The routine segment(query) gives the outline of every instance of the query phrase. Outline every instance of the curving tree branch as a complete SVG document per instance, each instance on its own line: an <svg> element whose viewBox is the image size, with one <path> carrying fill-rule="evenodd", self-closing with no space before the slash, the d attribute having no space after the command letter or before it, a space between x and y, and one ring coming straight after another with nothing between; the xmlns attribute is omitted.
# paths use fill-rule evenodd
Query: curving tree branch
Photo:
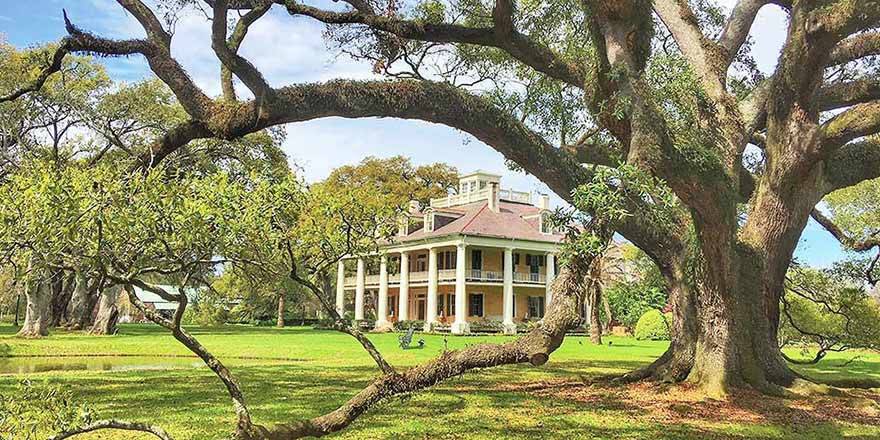
<svg viewBox="0 0 880 440"><path fill-rule="evenodd" d="M875 100L880 100L880 75L859 78L851 81L839 83L827 86L820 89L819 104L821 110L826 111L833 110Z"/></svg>
<svg viewBox="0 0 880 440"><path fill-rule="evenodd" d="M740 0L733 9L719 38L718 43L727 53L727 63L728 65L735 59L737 54L747 39L755 19L760 9L773 2L770 0Z"/></svg>
<svg viewBox="0 0 880 440"><path fill-rule="evenodd" d="M156 437L162 440L172 440L172 437L162 428L144 423L110 419L112 420L101 420L79 428L62 432L51 437L47 440L63 440L78 435L96 431L110 429L142 432L151 434Z"/></svg>
<svg viewBox="0 0 880 440"><path fill-rule="evenodd" d="M227 41L227 45L230 51L237 53L246 36L251 25L267 13L273 4L271 1L266 0L256 5L239 19ZM223 63L221 63L221 85L224 98L231 101L236 100L236 95L233 84L232 78L233 72Z"/></svg>
<svg viewBox="0 0 880 440"><path fill-rule="evenodd" d="M250 90L258 101L271 98L274 92L259 70L247 60L238 54L236 50L231 48L227 40L227 17L228 13L227 0L215 0L213 7L212 32L212 49L224 67L236 75ZM271 4L262 3L248 13L253 15L249 18L254 20L266 12ZM239 46L244 35L237 39ZM248 25L246 21L243 28L246 32Z"/></svg>
<svg viewBox="0 0 880 440"><path fill-rule="evenodd" d="M876 237L863 240L858 240L850 236L838 226L833 221L816 209L811 210L811 217L821 225L824 229L830 233L842 244L848 248L858 252L867 251L874 247L880 247L880 237Z"/></svg>
<svg viewBox="0 0 880 440"><path fill-rule="evenodd" d="M563 59L549 48L512 28L512 23L506 31L502 28L470 27L453 24L435 24L376 15L358 10L350 12L333 12L301 4L293 0L275 1L284 5L290 14L307 16L328 24L362 24L376 30L390 33L402 38L429 42L448 43L463 43L498 48L503 50L519 61L542 73L576 87L581 88L585 86L586 73L579 65L571 63ZM502 20L501 25L508 26L506 22Z"/></svg>
<svg viewBox="0 0 880 440"><path fill-rule="evenodd" d="M869 56L880 55L880 32L871 32L856 35L848 38L840 42L832 51L829 59L828 66L832 66L844 64Z"/></svg>

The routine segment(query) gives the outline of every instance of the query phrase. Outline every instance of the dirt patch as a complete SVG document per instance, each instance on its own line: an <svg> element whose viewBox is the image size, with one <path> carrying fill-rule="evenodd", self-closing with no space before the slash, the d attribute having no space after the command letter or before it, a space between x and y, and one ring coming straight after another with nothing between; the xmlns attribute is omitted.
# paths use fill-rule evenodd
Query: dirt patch
<svg viewBox="0 0 880 440"><path fill-rule="evenodd" d="M702 422L742 424L768 424L790 426L830 423L847 423L880 426L880 393L868 390L847 390L846 396L813 395L808 397L790 398L770 397L751 390L742 390L723 400L708 399L695 388L685 385L661 385L650 383L621 384L591 383L584 381L559 380L505 385L500 387L507 391L524 392L541 398L560 399L584 403L589 406L603 408L612 408L630 413L633 417L651 423L698 425Z"/></svg>

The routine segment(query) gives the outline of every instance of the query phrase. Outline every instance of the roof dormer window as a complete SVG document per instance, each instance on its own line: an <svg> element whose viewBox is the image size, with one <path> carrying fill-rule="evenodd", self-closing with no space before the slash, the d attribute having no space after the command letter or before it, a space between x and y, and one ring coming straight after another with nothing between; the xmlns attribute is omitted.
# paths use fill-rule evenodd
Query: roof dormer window
<svg viewBox="0 0 880 440"><path fill-rule="evenodd" d="M434 214L433 210L429 209L424 214L424 228L425 232L433 232L434 228Z"/></svg>
<svg viewBox="0 0 880 440"><path fill-rule="evenodd" d="M546 211L541 213L540 218L540 232L547 235L552 234L552 219L550 213Z"/></svg>

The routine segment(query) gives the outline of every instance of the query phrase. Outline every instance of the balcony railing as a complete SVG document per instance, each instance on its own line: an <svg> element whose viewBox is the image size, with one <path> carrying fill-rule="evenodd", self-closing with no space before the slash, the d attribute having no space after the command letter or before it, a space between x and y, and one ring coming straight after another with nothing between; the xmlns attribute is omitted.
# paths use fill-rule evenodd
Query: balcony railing
<svg viewBox="0 0 880 440"><path fill-rule="evenodd" d="M430 204L431 207L442 208L467 204L483 200L487 200L489 197L489 188L481 190L468 192L460 194L452 194L445 197L431 199Z"/></svg>
<svg viewBox="0 0 880 440"><path fill-rule="evenodd" d="M531 204L531 192L525 192L510 190L501 189L499 192L499 198L502 200L506 200L521 203Z"/></svg>
<svg viewBox="0 0 880 440"><path fill-rule="evenodd" d="M495 271L472 269L466 271L466 281L498 283L502 283L504 278L503 272L499 271ZM544 274L521 272L513 272L513 282L517 284L531 284L542 285L546 283L546 277ZM438 270L438 282L446 282L455 281L456 277L456 269L450 269L448 270ZM428 272L425 271L409 273L409 284L425 283L428 279ZM378 286L379 282L379 275L365 275L365 286ZM349 287L356 286L357 280L357 276L345 277L344 286ZM400 274L395 274L388 277L389 285L397 285L400 281Z"/></svg>
<svg viewBox="0 0 880 440"><path fill-rule="evenodd" d="M456 270L454 269L450 269L448 270L438 270L438 281L455 281L456 277Z"/></svg>
<svg viewBox="0 0 880 440"><path fill-rule="evenodd" d="M514 283L544 284L545 284L546 280L546 276L542 274L536 273L531 273L515 272L513 275L513 279Z"/></svg>
<svg viewBox="0 0 880 440"><path fill-rule="evenodd" d="M413 272L409 273L409 282L411 283L426 282L428 278L428 274L427 270L422 272Z"/></svg>
<svg viewBox="0 0 880 440"><path fill-rule="evenodd" d="M468 272L467 277L468 280L476 281L495 282L503 282L503 272L482 270L477 269L473 269Z"/></svg>

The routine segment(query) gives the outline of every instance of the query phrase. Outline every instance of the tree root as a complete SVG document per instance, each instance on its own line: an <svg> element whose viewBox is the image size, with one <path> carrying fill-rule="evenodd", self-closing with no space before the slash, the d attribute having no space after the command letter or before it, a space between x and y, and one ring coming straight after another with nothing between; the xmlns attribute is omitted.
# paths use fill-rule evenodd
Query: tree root
<svg viewBox="0 0 880 440"><path fill-rule="evenodd" d="M109 419L98 421L88 425L71 430L65 431L49 438L49 440L63 440L78 435L99 430L112 429L143 432L151 434L162 440L173 440L171 436L165 432L162 428L144 423Z"/></svg>

